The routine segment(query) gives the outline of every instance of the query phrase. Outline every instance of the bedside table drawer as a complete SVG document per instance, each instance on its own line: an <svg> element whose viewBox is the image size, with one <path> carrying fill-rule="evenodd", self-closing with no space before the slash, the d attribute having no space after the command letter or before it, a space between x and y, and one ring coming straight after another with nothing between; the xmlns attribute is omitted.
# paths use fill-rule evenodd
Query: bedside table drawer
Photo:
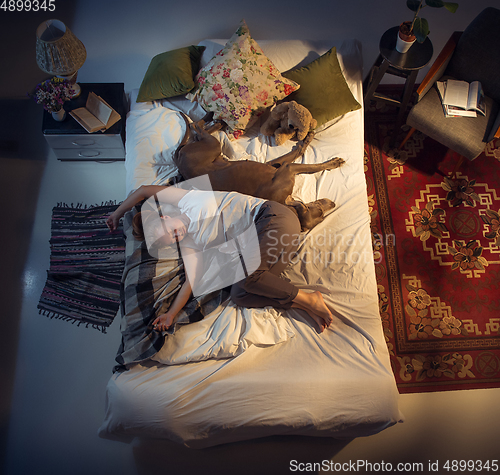
<svg viewBox="0 0 500 475"><path fill-rule="evenodd" d="M81 134L77 135L46 135L45 138L52 149L84 149L88 148L99 149L104 149L123 148L123 142L120 135L84 135Z"/></svg>
<svg viewBox="0 0 500 475"><path fill-rule="evenodd" d="M79 97L65 103L64 107L68 115L63 121L56 121L48 111L43 112L42 131L48 144L59 160L74 161L123 161L125 157L126 103L123 83L80 83L82 92ZM101 97L119 114L121 119L103 132L88 133L70 114L71 110L86 106L88 96L92 92Z"/></svg>
<svg viewBox="0 0 500 475"><path fill-rule="evenodd" d="M87 160L91 161L108 160L125 160L125 152L124 148L115 148L103 149L75 147L70 149L58 148L52 148L57 158L61 160L76 160L83 161Z"/></svg>

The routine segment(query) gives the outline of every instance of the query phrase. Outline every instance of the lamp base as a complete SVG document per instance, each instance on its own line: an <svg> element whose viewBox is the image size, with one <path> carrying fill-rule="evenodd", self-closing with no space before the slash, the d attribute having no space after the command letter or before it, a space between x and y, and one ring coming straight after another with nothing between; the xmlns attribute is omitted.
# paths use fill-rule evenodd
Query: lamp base
<svg viewBox="0 0 500 475"><path fill-rule="evenodd" d="M76 81L78 73L78 71L76 71L76 72L70 75L65 76L61 75L56 76L58 77L67 80L74 92L71 96L71 99L74 99L80 96L81 92L81 88L80 87Z"/></svg>
<svg viewBox="0 0 500 475"><path fill-rule="evenodd" d="M71 99L74 99L80 96L81 92L81 88L78 83L75 83L71 86L74 92L71 96Z"/></svg>

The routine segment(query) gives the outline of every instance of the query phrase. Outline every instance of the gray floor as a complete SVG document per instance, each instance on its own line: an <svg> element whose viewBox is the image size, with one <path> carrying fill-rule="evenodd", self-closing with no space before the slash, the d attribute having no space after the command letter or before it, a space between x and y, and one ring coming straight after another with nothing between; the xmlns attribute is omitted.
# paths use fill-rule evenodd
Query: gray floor
<svg viewBox="0 0 500 475"><path fill-rule="evenodd" d="M88 58L79 75L82 82L125 82L126 91L138 86L150 58L158 52L196 42L206 37L228 37L241 17L245 17L256 38L291 38L355 37L362 41L366 69L376 57L379 35L407 14L403 0L390 0L381 10L374 1L360 0L344 5L339 2L317 2L298 15L303 3L283 11L283 4L259 1L238 11L229 0L215 1L209 11L198 14L206 6L201 2L185 4L145 0L139 5L128 0L103 2L93 0L68 2L57 1L55 14L12 13L0 11L0 65L0 191L4 207L1 246L0 290L1 294L0 371L0 465L6 474L103 474L172 473L290 473L290 460L347 462L351 461L423 463L427 473L429 461L443 463L448 459L499 459L498 442L500 435L500 390L478 390L401 396L401 407L407 421L372 437L346 443L322 439L274 438L194 452L171 444L150 443L133 446L99 439L96 434L104 413L105 386L109 379L120 337L116 321L105 334L38 315L36 307L48 267L51 208L59 202L95 204L109 199L124 199L124 164L66 163L57 161L41 134L41 108L22 96L44 77L34 62L34 33L41 20L53 17L64 20L87 46ZM494 2L482 0L470 5L463 4L455 16L432 12L428 14L436 52L453 30L463 29L478 12Z"/></svg>

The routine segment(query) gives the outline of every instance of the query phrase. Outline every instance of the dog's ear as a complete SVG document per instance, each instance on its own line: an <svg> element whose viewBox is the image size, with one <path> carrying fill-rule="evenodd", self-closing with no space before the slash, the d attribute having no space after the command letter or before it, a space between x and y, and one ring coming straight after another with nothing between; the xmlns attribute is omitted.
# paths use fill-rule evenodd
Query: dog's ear
<svg viewBox="0 0 500 475"><path fill-rule="evenodd" d="M276 105L271 111L271 117L276 120L280 120L284 118L287 115L289 107L289 103L287 102L283 102L283 103Z"/></svg>

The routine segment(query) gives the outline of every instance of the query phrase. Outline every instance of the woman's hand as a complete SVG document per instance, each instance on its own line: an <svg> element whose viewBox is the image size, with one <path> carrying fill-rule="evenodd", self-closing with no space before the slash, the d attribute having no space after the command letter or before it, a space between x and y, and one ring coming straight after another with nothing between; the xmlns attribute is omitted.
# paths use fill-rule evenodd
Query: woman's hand
<svg viewBox="0 0 500 475"><path fill-rule="evenodd" d="M156 318L153 322L153 330L161 332L169 329L175 321L179 313L187 303L191 294L191 287L187 278L186 280L182 285L180 289L169 308L167 312L163 314Z"/></svg>
<svg viewBox="0 0 500 475"><path fill-rule="evenodd" d="M115 211L107 218L106 223L111 232L115 231L118 227L121 216Z"/></svg>
<svg viewBox="0 0 500 475"><path fill-rule="evenodd" d="M161 315L153 321L153 328L155 331L162 332L167 330L171 327L175 320L176 315L170 312L168 312L162 315Z"/></svg>

